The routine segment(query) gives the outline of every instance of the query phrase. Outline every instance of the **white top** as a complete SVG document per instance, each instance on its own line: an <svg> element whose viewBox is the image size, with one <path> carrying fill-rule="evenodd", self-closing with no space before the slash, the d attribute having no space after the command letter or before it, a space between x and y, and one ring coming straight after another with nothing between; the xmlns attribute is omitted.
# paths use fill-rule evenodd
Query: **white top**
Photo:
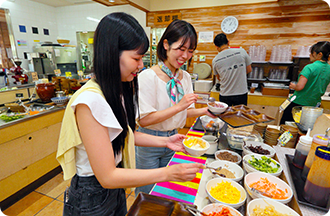
<svg viewBox="0 0 330 216"><path fill-rule="evenodd" d="M241 95L248 92L247 85L247 80L246 67L252 63L251 59L243 48L232 48L219 52L212 62L214 75L220 75L220 95L225 96Z"/></svg>
<svg viewBox="0 0 330 216"><path fill-rule="evenodd" d="M71 107L75 112L76 105L80 104L84 104L88 106L91 111L93 116L97 122L103 126L108 128L110 138L111 142L122 132L121 126L117 120L111 108L105 99L100 94L86 90L80 94L72 104ZM77 176L90 176L94 175L92 168L88 159L87 153L83 144L83 143L76 147L76 160ZM116 155L115 160L116 166L120 163L122 159L122 151Z"/></svg>
<svg viewBox="0 0 330 216"><path fill-rule="evenodd" d="M170 107L170 100L166 88L166 82L160 79L152 69L146 69L140 73L138 77L139 93L139 105L140 117L141 119L147 115L153 112L164 110ZM186 122L187 114L187 110L185 110L180 112L168 119L159 123L152 125L146 126L145 128L162 131L167 131L175 129L184 127ZM183 77L181 81L183 88L185 94L193 93L191 77L187 71L183 71ZM192 104L187 108L194 108L196 105Z"/></svg>

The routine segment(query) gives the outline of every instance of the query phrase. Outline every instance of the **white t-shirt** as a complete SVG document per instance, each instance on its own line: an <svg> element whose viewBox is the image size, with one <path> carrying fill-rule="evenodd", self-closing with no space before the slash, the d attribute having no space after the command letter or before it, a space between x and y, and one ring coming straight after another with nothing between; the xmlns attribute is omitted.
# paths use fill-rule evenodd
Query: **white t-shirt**
<svg viewBox="0 0 330 216"><path fill-rule="evenodd" d="M231 48L225 50L221 52L214 58L212 62L214 75L220 75L220 95L225 96L241 95L248 92L247 84L247 80L246 67L252 63L251 59L243 48Z"/></svg>
<svg viewBox="0 0 330 216"><path fill-rule="evenodd" d="M100 94L93 92L87 90L81 93L71 105L71 108L75 111L76 105L80 104L84 104L88 106L94 118L103 126L108 128L110 138L111 142L122 132L121 126L117 120L111 108L105 99ZM83 144L83 143L76 147L76 154L75 158L76 160L77 176L90 176L94 175L92 168L88 159L87 153ZM117 166L122 160L122 151L116 155L115 160Z"/></svg>
<svg viewBox="0 0 330 216"><path fill-rule="evenodd" d="M140 117L141 119L147 115L153 112L164 110L170 107L170 100L166 88L166 82L160 79L155 72L151 69L146 69L140 73L138 77L139 93L139 103ZM152 125L146 126L145 128L154 130L165 131L181 128L185 125L187 116L187 110L185 110L180 112L168 119L159 123ZM185 94L193 93L191 77L187 71L183 71L183 77L180 81L182 85ZM190 104L189 108L195 108L194 104Z"/></svg>

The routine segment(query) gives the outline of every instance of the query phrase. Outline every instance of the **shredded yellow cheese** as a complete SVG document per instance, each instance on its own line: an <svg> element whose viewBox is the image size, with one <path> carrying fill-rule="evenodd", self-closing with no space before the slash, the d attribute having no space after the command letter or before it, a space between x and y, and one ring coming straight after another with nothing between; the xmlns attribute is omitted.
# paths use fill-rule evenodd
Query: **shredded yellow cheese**
<svg viewBox="0 0 330 216"><path fill-rule="evenodd" d="M219 201L226 203L233 204L239 203L241 194L240 193L240 192L236 187L232 186L230 182L226 182L224 181L222 182L217 184L217 186L211 188L210 193L213 197Z"/></svg>

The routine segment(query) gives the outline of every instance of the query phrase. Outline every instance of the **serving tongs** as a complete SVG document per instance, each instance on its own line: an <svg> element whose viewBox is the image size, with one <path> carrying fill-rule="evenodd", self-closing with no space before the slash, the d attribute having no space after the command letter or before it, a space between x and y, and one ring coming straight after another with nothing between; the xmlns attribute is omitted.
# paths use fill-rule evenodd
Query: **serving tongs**
<svg viewBox="0 0 330 216"><path fill-rule="evenodd" d="M202 212L196 208L185 204L183 205L185 209L191 213L192 215L197 216L201 216L199 215L204 216L208 216L208 214Z"/></svg>
<svg viewBox="0 0 330 216"><path fill-rule="evenodd" d="M271 198L274 197L270 194L266 192L261 191L253 187L252 186L251 191L252 191L260 194L267 197Z"/></svg>

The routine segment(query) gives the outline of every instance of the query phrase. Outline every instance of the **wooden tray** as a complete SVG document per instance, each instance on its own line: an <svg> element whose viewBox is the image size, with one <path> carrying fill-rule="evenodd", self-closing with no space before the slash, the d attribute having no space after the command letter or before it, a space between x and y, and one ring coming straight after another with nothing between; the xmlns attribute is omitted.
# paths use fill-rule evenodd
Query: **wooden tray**
<svg viewBox="0 0 330 216"><path fill-rule="evenodd" d="M184 204L180 202L168 199L155 196L140 192L128 212L127 216L191 216L191 213L187 211L184 207L184 205L188 205L189 204Z"/></svg>

